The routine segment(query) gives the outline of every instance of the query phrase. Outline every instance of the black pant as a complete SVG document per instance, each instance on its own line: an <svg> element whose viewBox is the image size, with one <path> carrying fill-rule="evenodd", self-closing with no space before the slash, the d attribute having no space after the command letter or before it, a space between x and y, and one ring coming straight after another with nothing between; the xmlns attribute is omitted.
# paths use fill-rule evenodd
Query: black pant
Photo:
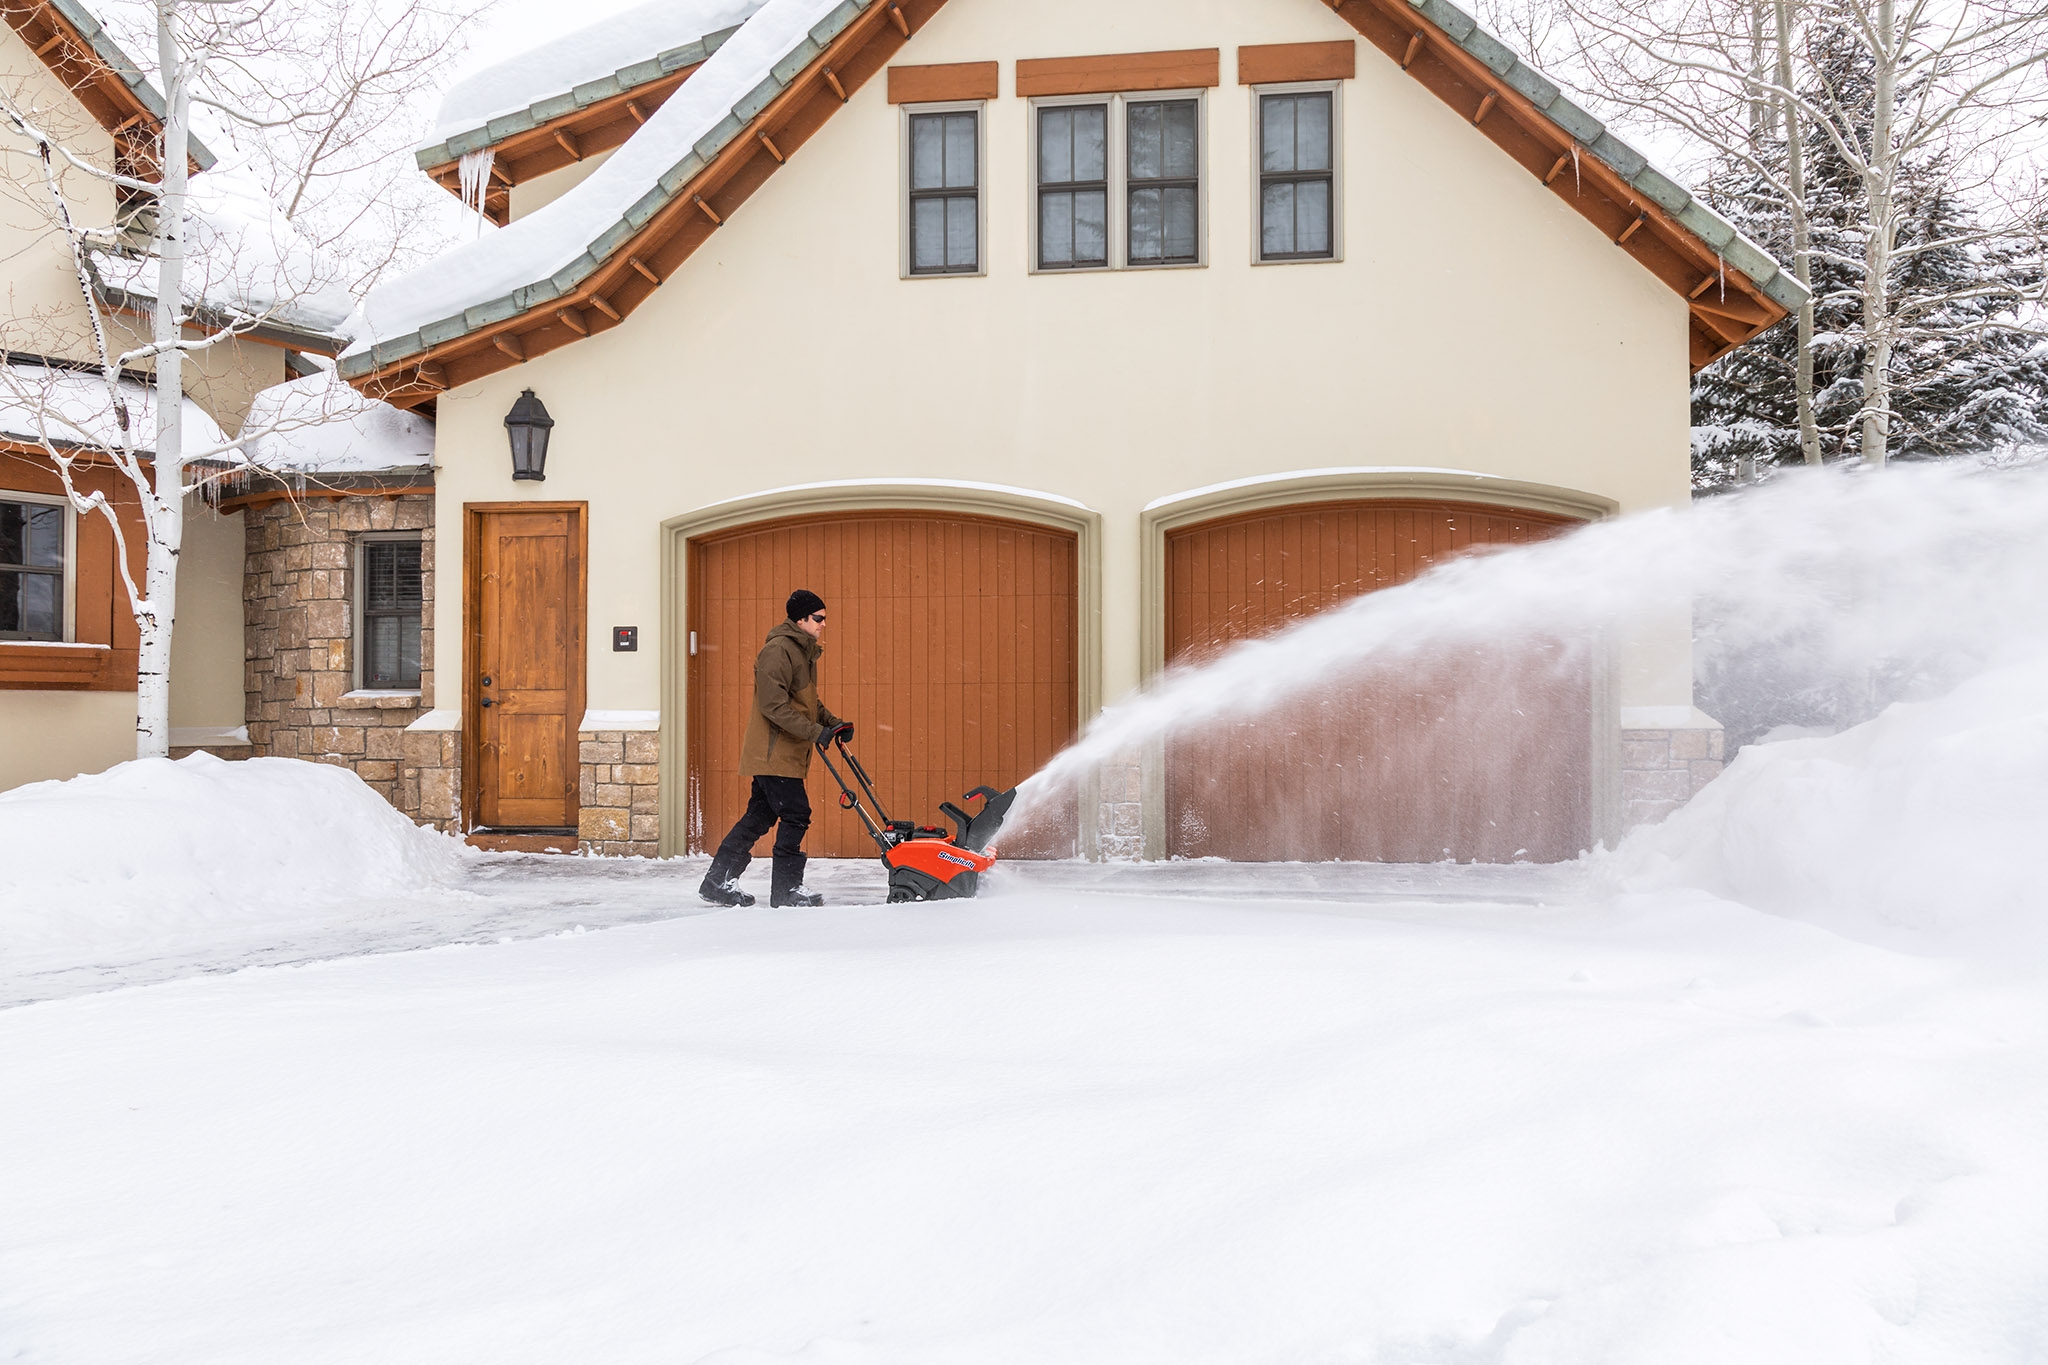
<svg viewBox="0 0 2048 1365"><path fill-rule="evenodd" d="M773 850L772 897L801 887L806 859L800 847L811 822L811 807L803 779L777 776L755 776L747 808L720 845L707 876L707 883L722 884L737 878L752 861L752 848L772 825L779 825Z"/></svg>

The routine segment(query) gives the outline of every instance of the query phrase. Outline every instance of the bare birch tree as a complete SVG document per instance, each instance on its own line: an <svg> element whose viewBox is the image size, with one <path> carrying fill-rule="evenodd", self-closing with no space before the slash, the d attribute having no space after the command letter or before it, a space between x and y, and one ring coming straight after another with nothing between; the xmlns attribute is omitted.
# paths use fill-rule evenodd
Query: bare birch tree
<svg viewBox="0 0 2048 1365"><path fill-rule="evenodd" d="M388 117L430 79L427 32L449 33L461 14L397 0L344 3L309 26L301 11L273 0L152 0L150 33L165 110L152 167L102 165L52 132L46 113L0 91L0 129L20 140L40 165L49 225L69 254L87 329L82 365L29 382L20 366L2 366L15 410L31 413L39 445L78 515L101 517L112 530L118 568L138 631L137 756L168 754L170 665L186 499L222 470L247 470L255 430L193 442L184 422L185 366L191 355L232 341L288 315L312 294L335 288L337 276L319 265L322 246L346 256L349 232L375 204L375 190L348 189L364 203L358 214L343 213L328 240L307 239L311 272L282 261L214 259L204 280L188 278L193 236L208 225L191 211L190 156L195 106L203 107L290 170L290 197L304 222L328 183L353 166L362 123ZM148 336L133 336L107 297L105 270L123 260L146 285ZM144 546L138 579L117 501L82 477L93 466L108 466L136 498ZM114 188L121 199L143 208L120 223L94 222L77 212L76 178ZM352 255L356 280L372 278L393 249L388 241ZM349 61L336 61L336 25L369 39ZM208 245L232 257L261 244L216 231ZM45 352L80 349L79 344L21 347L22 330L39 319L9 319L10 345ZM73 380L82 370L93 378L87 393ZM150 418L141 430L137 393Z"/></svg>
<svg viewBox="0 0 2048 1365"><path fill-rule="evenodd" d="M1791 269L1811 291L1818 272L1808 212L1812 158L1820 148L1852 171L1861 185L1860 250L1854 268L1861 362L1855 419L1856 447L1866 465L1883 465L1891 453L1895 352L1925 332L1944 303L1965 303L1991 286L1966 284L1901 309L1890 288L1914 256L1948 252L1993 240L2038 236L2047 202L2038 176L2028 173L2038 127L2048 111L2048 8L2032 0L1570 0L1549 0L1555 18L1547 58L1626 116L1677 129L1714 159L1742 167L1783 200L1791 213ZM1901 239L1902 191L1913 169L1936 163L1975 210L1965 231ZM1814 299L1799 315L1797 398L1800 451L1810 464L1822 459L1814 390L1815 347L1840 341L1817 333ZM1845 47L1867 88L1845 89L1840 78Z"/></svg>

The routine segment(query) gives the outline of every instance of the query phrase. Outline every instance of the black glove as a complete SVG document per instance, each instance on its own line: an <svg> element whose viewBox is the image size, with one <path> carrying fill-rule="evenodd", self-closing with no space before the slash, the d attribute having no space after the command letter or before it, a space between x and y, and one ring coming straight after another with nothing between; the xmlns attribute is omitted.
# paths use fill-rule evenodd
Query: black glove
<svg viewBox="0 0 2048 1365"><path fill-rule="evenodd" d="M820 750L828 748L835 740L843 744L850 744L854 736L854 728L851 723L842 722L822 728L815 742Z"/></svg>

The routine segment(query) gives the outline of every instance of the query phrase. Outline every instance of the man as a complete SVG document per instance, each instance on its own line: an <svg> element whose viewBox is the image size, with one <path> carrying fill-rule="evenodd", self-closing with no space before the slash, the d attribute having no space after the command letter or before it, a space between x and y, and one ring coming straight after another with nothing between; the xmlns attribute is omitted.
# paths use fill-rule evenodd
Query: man
<svg viewBox="0 0 2048 1365"><path fill-rule="evenodd" d="M854 727L833 715L816 696L817 666L827 614L821 597L801 588L787 598L785 620L770 631L755 663L754 701L741 750L740 776L752 779L750 803L718 849L699 891L702 899L722 906L752 906L755 897L736 888L736 880L750 863L752 846L779 821L773 852L770 905L775 906L821 906L823 899L802 886L806 857L800 849L812 815L804 782L813 747L823 748L835 739L851 742Z"/></svg>

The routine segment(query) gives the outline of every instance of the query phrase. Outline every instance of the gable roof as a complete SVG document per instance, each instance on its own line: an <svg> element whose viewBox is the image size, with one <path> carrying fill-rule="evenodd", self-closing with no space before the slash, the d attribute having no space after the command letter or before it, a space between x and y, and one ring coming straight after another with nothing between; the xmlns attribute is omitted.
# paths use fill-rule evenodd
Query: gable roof
<svg viewBox="0 0 2048 1365"><path fill-rule="evenodd" d="M342 374L358 386L406 406L620 324L943 5L947 0L841 0L806 30L790 26L823 10L830 0L771 0L671 103L589 179L535 214L370 295L361 339L340 361ZM1805 293L1777 263L1599 123L1448 0L1334 0L1332 10L1689 303L1692 365L1702 367L1785 317Z"/></svg>
<svg viewBox="0 0 2048 1365"><path fill-rule="evenodd" d="M460 161L466 154L491 151L490 182L482 209L500 227L508 221L510 188L623 144L764 2L760 0L652 0L641 6L484 69L455 84L445 93L431 138L415 152L416 163L432 179L460 198Z"/></svg>
<svg viewBox="0 0 2048 1365"><path fill-rule="evenodd" d="M164 98L78 0L0 0L0 15L116 141L117 155L129 166L145 168L154 164L166 109ZM188 160L194 172L210 169L216 161L213 155L195 135L188 140Z"/></svg>

